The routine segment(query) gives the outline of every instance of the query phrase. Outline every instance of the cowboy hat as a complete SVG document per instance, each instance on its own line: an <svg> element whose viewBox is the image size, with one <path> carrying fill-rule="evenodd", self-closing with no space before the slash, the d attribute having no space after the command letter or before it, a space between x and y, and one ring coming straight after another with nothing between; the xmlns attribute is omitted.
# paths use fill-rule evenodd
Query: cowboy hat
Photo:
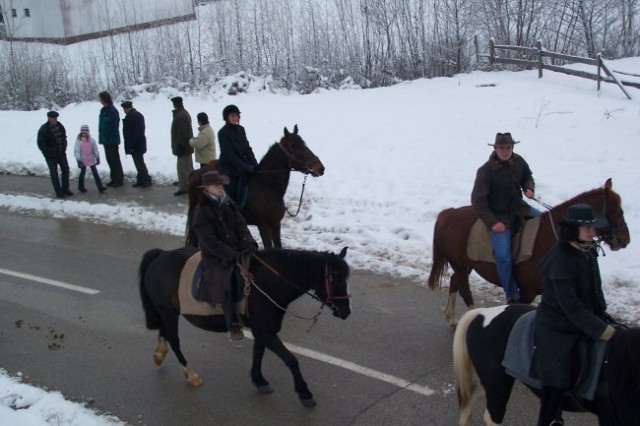
<svg viewBox="0 0 640 426"><path fill-rule="evenodd" d="M600 228L606 226L608 223L604 216L595 212L591 206L587 204L575 204L568 207L566 215L561 221L560 223L567 224L576 224L580 226L590 226L596 228Z"/></svg>
<svg viewBox="0 0 640 426"><path fill-rule="evenodd" d="M202 183L200 187L211 185L225 185L229 184L230 180L226 175L222 175L216 171L210 171L202 174Z"/></svg>
<svg viewBox="0 0 640 426"><path fill-rule="evenodd" d="M495 143L493 144L487 144L490 146L496 146L513 145L519 143L519 141L514 141L511 135L512 134L508 132L506 133L498 133L496 134Z"/></svg>

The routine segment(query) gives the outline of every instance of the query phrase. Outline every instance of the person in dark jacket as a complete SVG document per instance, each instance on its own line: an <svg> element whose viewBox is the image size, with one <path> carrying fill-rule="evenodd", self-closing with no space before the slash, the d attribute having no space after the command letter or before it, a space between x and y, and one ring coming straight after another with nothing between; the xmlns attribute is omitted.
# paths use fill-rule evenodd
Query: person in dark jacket
<svg viewBox="0 0 640 426"><path fill-rule="evenodd" d="M229 177L230 183L225 186L225 192L238 202L240 201L240 193L242 185L243 177L254 173L258 164L252 149L249 144L244 127L239 124L240 120L240 111L236 105L229 105L224 108L222 113L225 124L218 132L218 138L220 150L220 155L218 161L218 170Z"/></svg>
<svg viewBox="0 0 640 426"><path fill-rule="evenodd" d="M59 114L56 110L47 112L48 121L41 126L37 135L37 144L44 157L48 167L51 181L57 198L63 198L74 194L69 189L69 167L66 155L67 142L66 129L58 120ZM58 172L58 167L60 168L61 176L61 181Z"/></svg>
<svg viewBox="0 0 640 426"><path fill-rule="evenodd" d="M131 155L137 171L136 183L131 186L146 188L152 185L152 181L144 160L144 155L147 149L145 131L145 120L143 115L134 108L131 101L125 101L120 104L124 111L125 115L123 119L123 134L125 153Z"/></svg>
<svg viewBox="0 0 640 426"><path fill-rule="evenodd" d="M124 175L119 153L120 135L119 131L120 121L118 111L114 105L111 95L108 92L104 91L99 94L99 99L102 106L99 116L99 144L103 145L105 153L105 157L110 170L110 182L105 185L109 187L119 187L124 185Z"/></svg>
<svg viewBox="0 0 640 426"><path fill-rule="evenodd" d="M513 235L518 232L525 216L532 217L539 215L539 211L529 206L523 199L522 194L529 198L534 197L535 183L529 165L521 156L513 152L514 145L519 142L514 141L510 133L497 133L494 144L488 144L495 148L488 161L478 169L471 197L472 205L485 225L489 230L498 274L508 303L518 302L519 298L519 290L512 273L512 252L511 247Z"/></svg>
<svg viewBox="0 0 640 426"><path fill-rule="evenodd" d="M542 299L537 309L534 333L535 352L533 369L540 380L543 388L538 426L548 426L554 424L561 425L561 413L562 399L564 391L570 389L576 379L572 376L574 355L573 351L582 336L607 341L614 336L615 330L612 324L617 324L606 312L606 304L603 292L597 257L596 229L606 225L606 220L595 214L591 206L584 204L576 204L569 207L566 216L559 224L559 240L540 263L543 285Z"/></svg>
<svg viewBox="0 0 640 426"><path fill-rule="evenodd" d="M248 228L245 220L235 203L227 197L223 189L223 185L228 184L229 180L227 176L219 174L216 170L202 174L202 192L190 225L198 238L202 256L203 274L203 283L198 297L214 305L221 305L224 311L231 340L237 340L243 337L241 324L236 315L233 307L239 290L238 284L241 280L235 270L236 259L242 250L255 251L258 247Z"/></svg>
<svg viewBox="0 0 640 426"><path fill-rule="evenodd" d="M187 194L187 188L189 176L193 171L193 160L192 155L194 151L189 142L193 135L192 121L190 115L184 107L182 97L175 97L171 99L174 108L173 113L173 118L171 126L171 142L172 152L177 158L178 190L173 194L176 196Z"/></svg>

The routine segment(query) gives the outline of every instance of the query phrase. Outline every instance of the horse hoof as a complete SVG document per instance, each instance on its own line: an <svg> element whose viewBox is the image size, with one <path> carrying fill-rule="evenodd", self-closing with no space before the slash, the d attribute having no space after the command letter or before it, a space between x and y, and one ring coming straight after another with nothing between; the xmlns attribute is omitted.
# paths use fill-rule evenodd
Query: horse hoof
<svg viewBox="0 0 640 426"><path fill-rule="evenodd" d="M204 381L198 376L188 379L188 382L189 386L194 387L199 387L203 385L204 383Z"/></svg>
<svg viewBox="0 0 640 426"><path fill-rule="evenodd" d="M317 403L314 398L310 398L308 399L300 399L301 402L304 407L309 408L315 407L317 404Z"/></svg>
<svg viewBox="0 0 640 426"><path fill-rule="evenodd" d="M158 353L154 353L153 357L153 361L156 366L161 366L165 358L162 354Z"/></svg>
<svg viewBox="0 0 640 426"><path fill-rule="evenodd" d="M268 385L263 385L265 386L257 386L257 389L259 393L263 395L270 394L274 392L274 389L272 388Z"/></svg>

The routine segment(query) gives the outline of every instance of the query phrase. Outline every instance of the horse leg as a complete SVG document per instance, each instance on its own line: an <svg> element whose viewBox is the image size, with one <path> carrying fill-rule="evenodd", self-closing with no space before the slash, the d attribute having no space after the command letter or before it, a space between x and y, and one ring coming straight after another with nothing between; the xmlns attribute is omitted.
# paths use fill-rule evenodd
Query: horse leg
<svg viewBox="0 0 640 426"><path fill-rule="evenodd" d="M282 223L278 222L272 227L272 231L273 243L275 248L282 248L281 235L281 224Z"/></svg>
<svg viewBox="0 0 640 426"><path fill-rule="evenodd" d="M473 309L474 305L473 298L472 299L468 278L470 273L471 272L465 269L457 268L452 265L453 273L450 280L450 284L448 300L445 309L445 316L451 328L455 329L458 323L455 313L456 305L456 298L458 291L469 309Z"/></svg>
<svg viewBox="0 0 640 426"><path fill-rule="evenodd" d="M162 333L159 334L158 340L158 344L155 350L153 357L154 362L156 366L161 366L166 357L168 350L167 342Z"/></svg>
<svg viewBox="0 0 640 426"><path fill-rule="evenodd" d="M302 405L308 408L314 407L316 403L311 392L309 390L307 384L302 376L297 358L287 349L277 335L268 333L259 337L264 341L264 345L282 359L285 364L290 370L293 376L294 382L294 388L298 395ZM258 341L258 337L256 335L256 342Z"/></svg>
<svg viewBox="0 0 640 426"><path fill-rule="evenodd" d="M164 337L168 342L179 361L182 367L182 370L189 385L195 387L201 386L204 382L196 372L192 368L187 365L187 362L181 350L178 333L178 326L179 314L174 310L170 308L159 308L158 310L162 318L164 333Z"/></svg>
<svg viewBox="0 0 640 426"><path fill-rule="evenodd" d="M251 371L251 378L253 383L256 387L260 394L269 394L275 391L269 386L269 382L263 377L261 368L262 366L262 360L265 353L265 346L261 340L255 339L253 347L253 359Z"/></svg>
<svg viewBox="0 0 640 426"><path fill-rule="evenodd" d="M257 226L262 240L263 245L265 249L274 247L273 246L273 242L271 230L267 225L262 224Z"/></svg>

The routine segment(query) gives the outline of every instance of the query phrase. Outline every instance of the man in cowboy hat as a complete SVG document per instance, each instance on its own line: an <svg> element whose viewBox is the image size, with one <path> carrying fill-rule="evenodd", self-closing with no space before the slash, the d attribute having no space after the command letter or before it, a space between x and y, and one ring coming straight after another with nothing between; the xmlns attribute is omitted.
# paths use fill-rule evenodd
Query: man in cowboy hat
<svg viewBox="0 0 640 426"><path fill-rule="evenodd" d="M494 149L488 161L478 169L471 197L471 202L483 223L488 227L499 277L508 303L513 303L519 301L519 290L512 273L512 260L511 247L513 235L518 231L522 224L525 215L531 217L536 216L541 213L524 202L522 194L529 198L534 196L535 185L532 173L526 161L519 155L513 152L514 145L519 142L514 141L510 133L497 133L494 144L489 144Z"/></svg>
<svg viewBox="0 0 640 426"><path fill-rule="evenodd" d="M603 293L597 257L596 229L607 225L607 220L595 213L589 204L576 204L568 207L566 216L559 224L558 241L542 260L540 267L543 283L542 299L537 309L534 332L535 353L531 371L540 379L542 387L541 404L538 426L562 425L561 415L563 395L565 391L570 389L576 380L572 373L577 371L573 351L584 336L601 341L609 341L615 334L615 327L620 325L606 313L606 304Z"/></svg>
<svg viewBox="0 0 640 426"><path fill-rule="evenodd" d="M242 282L235 268L236 258L241 251L255 251L258 247L248 228L245 220L235 203L224 193L223 185L229 184L229 178L213 170L202 175L202 191L190 225L198 238L202 256L203 274L203 283L197 297L214 305L220 305L225 313L225 317L231 340L243 339L242 326L233 308L235 302L239 300L238 294L243 290L243 286L237 285Z"/></svg>

